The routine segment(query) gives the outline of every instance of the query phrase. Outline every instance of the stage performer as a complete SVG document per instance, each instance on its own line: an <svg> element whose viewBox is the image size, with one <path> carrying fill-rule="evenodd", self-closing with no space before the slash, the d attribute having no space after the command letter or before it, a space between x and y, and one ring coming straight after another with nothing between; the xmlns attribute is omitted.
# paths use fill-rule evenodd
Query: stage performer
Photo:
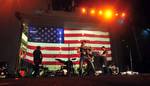
<svg viewBox="0 0 150 86"><path fill-rule="evenodd" d="M81 77L85 75L89 75L89 72L94 71L95 71L94 65L92 61L93 57L92 59L92 48L91 47L87 47L86 45L86 41L83 41L82 40L81 45L78 51L80 53L80 57L79 68L79 76ZM86 70L84 70L83 66L84 62L88 63L87 64L87 66ZM83 74L83 69L84 71L84 72Z"/></svg>
<svg viewBox="0 0 150 86"><path fill-rule="evenodd" d="M39 68L40 68L39 65L42 64L42 56L41 47L39 46L37 46L33 53L34 61L34 72L33 76L35 77L39 77L39 71L40 73Z"/></svg>
<svg viewBox="0 0 150 86"><path fill-rule="evenodd" d="M100 55L103 60L103 68L102 66L103 70L103 73L106 74L110 74L110 70L108 66L107 56L108 52L106 48L103 46L102 45L101 50L102 50L100 54Z"/></svg>
<svg viewBox="0 0 150 86"><path fill-rule="evenodd" d="M79 53L80 51L80 56L79 69L79 76L82 77L83 73L83 64L87 58L86 50L87 46L85 46L86 42L87 41L83 41L82 40L81 45L78 51Z"/></svg>
<svg viewBox="0 0 150 86"><path fill-rule="evenodd" d="M109 65L107 63L107 59L106 59L108 52L105 47L106 46L102 46L101 49L103 51L100 52L100 56L102 56L103 60L103 65L105 66Z"/></svg>

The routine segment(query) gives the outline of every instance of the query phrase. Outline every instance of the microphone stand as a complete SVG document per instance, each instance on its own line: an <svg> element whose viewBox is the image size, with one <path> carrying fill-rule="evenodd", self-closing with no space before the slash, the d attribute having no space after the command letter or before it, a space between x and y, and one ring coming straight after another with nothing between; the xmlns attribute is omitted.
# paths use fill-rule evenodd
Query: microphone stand
<svg viewBox="0 0 150 86"><path fill-rule="evenodd" d="M129 48L129 52L130 64L130 70L133 71L133 62L132 55L131 48Z"/></svg>
<svg viewBox="0 0 150 86"><path fill-rule="evenodd" d="M135 75L136 74L137 76L138 72L134 72L133 69L133 60L131 48L127 45L128 51L130 62L130 67L126 72L127 75Z"/></svg>

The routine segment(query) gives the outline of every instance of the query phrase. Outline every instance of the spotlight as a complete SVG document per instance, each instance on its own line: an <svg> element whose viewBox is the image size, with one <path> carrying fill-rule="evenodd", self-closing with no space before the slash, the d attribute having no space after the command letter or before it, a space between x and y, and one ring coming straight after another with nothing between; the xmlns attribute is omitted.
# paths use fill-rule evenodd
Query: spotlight
<svg viewBox="0 0 150 86"><path fill-rule="evenodd" d="M121 17L125 17L126 14L123 12L121 15Z"/></svg>
<svg viewBox="0 0 150 86"><path fill-rule="evenodd" d="M98 14L101 15L103 14L103 11L101 10L99 10Z"/></svg>
<svg viewBox="0 0 150 86"><path fill-rule="evenodd" d="M111 14L113 14L112 10L108 9L107 9L104 14L105 19L111 19L113 15Z"/></svg>
<svg viewBox="0 0 150 86"><path fill-rule="evenodd" d="M95 9L91 9L90 12L91 15L94 15L95 13Z"/></svg>
<svg viewBox="0 0 150 86"><path fill-rule="evenodd" d="M86 9L84 8L81 9L81 10L84 15L86 13Z"/></svg>
<svg viewBox="0 0 150 86"><path fill-rule="evenodd" d="M115 16L118 16L120 14L116 13Z"/></svg>

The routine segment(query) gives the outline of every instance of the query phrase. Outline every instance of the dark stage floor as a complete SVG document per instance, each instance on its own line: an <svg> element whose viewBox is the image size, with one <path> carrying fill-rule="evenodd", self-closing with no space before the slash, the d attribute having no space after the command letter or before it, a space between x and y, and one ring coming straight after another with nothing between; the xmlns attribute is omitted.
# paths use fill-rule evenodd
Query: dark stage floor
<svg viewBox="0 0 150 86"><path fill-rule="evenodd" d="M106 76L90 77L83 77L85 78L74 77L68 78L70 77L58 77L42 78L21 78L17 79L13 78L7 79L1 79L0 82L0 86L150 86L150 75L135 75L133 76Z"/></svg>

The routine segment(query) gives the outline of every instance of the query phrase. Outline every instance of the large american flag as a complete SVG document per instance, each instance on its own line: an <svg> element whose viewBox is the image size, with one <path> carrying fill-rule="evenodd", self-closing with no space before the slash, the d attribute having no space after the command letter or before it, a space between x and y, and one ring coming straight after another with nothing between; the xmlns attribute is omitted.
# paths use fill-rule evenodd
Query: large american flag
<svg viewBox="0 0 150 86"><path fill-rule="evenodd" d="M60 68L60 65L64 65L55 59L58 58L67 62L68 58L75 58L77 59L73 60L74 65L78 65L80 56L78 52L77 52L80 46L82 41L84 40L87 42L86 45L86 46L90 46L96 51L101 51L101 47L104 46L106 47L108 51L107 60L111 60L112 59L111 54L111 49L109 32L99 31L86 30L82 30L79 28L72 28L54 27L40 27L30 26L29 25L28 34L27 53L25 59L30 62L33 63L33 52L36 48L36 46L41 46L41 51L43 55L43 58L42 63L45 65L49 66L50 68L55 70L56 69Z"/></svg>

